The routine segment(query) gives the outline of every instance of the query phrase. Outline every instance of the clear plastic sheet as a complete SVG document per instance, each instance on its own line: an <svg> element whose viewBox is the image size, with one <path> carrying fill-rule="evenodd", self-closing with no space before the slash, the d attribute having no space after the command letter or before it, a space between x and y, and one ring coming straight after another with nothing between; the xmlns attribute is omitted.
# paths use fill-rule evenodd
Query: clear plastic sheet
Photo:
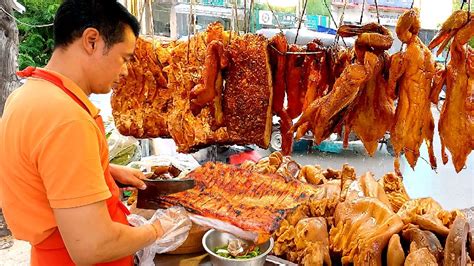
<svg viewBox="0 0 474 266"><path fill-rule="evenodd" d="M153 223L157 220L159 220L164 231L163 236L155 241L153 244L137 252L137 256L139 260L139 266L154 266L154 258L156 254L164 253L174 251L185 242L192 226L192 223L187 214L184 208L176 206L166 209L158 209L152 217L152 218L148 220L141 216L132 214L127 217L130 224L134 226L139 226Z"/></svg>

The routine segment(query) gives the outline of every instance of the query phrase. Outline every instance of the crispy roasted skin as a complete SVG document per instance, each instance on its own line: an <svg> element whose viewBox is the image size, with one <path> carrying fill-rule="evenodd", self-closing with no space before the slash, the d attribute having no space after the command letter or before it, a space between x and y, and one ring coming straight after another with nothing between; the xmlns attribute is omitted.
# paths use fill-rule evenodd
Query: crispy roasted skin
<svg viewBox="0 0 474 266"><path fill-rule="evenodd" d="M235 144L244 144L253 143L263 148L268 148L270 140L272 127L272 105L273 95L271 71L268 52L267 50L268 42L265 37L259 35L248 34L234 38L227 49L229 60L229 65L226 82L226 86L223 96L223 107L225 124L227 127L230 141Z"/></svg>
<svg viewBox="0 0 474 266"><path fill-rule="evenodd" d="M246 231L257 232L259 236L257 242L262 243L266 241L274 231L278 229L282 220L290 209L294 208L311 197L321 197L322 190L308 184L304 184L297 180L286 182L281 178L274 176L255 173L235 166L218 163L206 163L186 176L195 180L197 185L192 189L158 198L163 202L175 205L181 205L191 212L205 217L217 219L234 225Z"/></svg>
<svg viewBox="0 0 474 266"><path fill-rule="evenodd" d="M467 12L455 12L444 24L440 32L439 36L430 43L430 47L436 46L443 38L448 42L451 36L454 36L450 49L450 60L447 67L446 80L446 99L442 109L438 126L442 147L443 163L447 164L448 158L445 151L445 147L450 151L453 163L456 171L460 172L465 165L465 161L474 148L474 55L471 49L465 45L474 34L474 21L471 15L471 20L467 23Z"/></svg>
<svg viewBox="0 0 474 266"><path fill-rule="evenodd" d="M369 198L368 197L340 203L337 207L334 215L336 226L330 230L330 244L333 251L342 253L342 264L353 263L357 265L382 265L382 253L393 234L400 232L403 226L402 220L388 207L376 198Z"/></svg>
<svg viewBox="0 0 474 266"><path fill-rule="evenodd" d="M173 104L168 117L168 130L176 144L178 152L191 152L201 147L213 144L225 143L229 138L225 127L221 127L215 130L212 127L214 119L213 113L209 106L205 106L198 114L194 115L191 109L191 91L196 86L203 83L204 64L207 53L207 45L205 39L206 33L200 33L190 39L189 43L187 42L178 43L171 53L171 61L169 66L165 68L169 78L168 86L174 93Z"/></svg>
<svg viewBox="0 0 474 266"><path fill-rule="evenodd" d="M141 138L156 137L172 137L176 144L178 152L188 153L213 144L256 144L263 148L267 148L271 137L272 117L271 109L273 97L271 73L267 48L268 42L263 36L249 35L235 37L230 45L229 33L223 31L223 26L219 23L212 23L205 32L199 33L185 42L174 42L166 50L158 43L155 48L150 42L138 39L134 59L129 66L130 75L123 80L121 84L114 92L112 103L113 111L117 126L122 134ZM291 118L285 128L287 132L292 123ZM232 65L226 69L228 59L232 61ZM227 78L225 91L223 87L223 79Z"/></svg>
<svg viewBox="0 0 474 266"><path fill-rule="evenodd" d="M167 88L167 79L161 69L168 64L169 56L169 51L162 47L160 43L155 44L142 38L138 38L136 44L135 53L133 59L127 65L129 75L121 79L117 87L113 89L113 93L111 99L112 112L116 126L121 134L140 138L169 137L170 135L167 129L166 118L172 102L173 91Z"/></svg>
<svg viewBox="0 0 474 266"><path fill-rule="evenodd" d="M436 160L433 149L434 120L431 111L430 95L431 91L432 79L435 71L434 66L434 61L430 51L421 41L417 36L417 30L419 22L418 10L413 9L406 12L401 16L397 25L397 35L407 46L406 51L396 56L397 62L391 66L389 81L389 91L392 92L396 91L395 87L398 86L399 96L395 117L395 123L391 131L391 138L397 158L395 164L396 171L400 175L398 157L403 151L408 162L413 169L420 155L419 149L424 139L427 143L432 168L436 168ZM405 38L406 32L412 33L410 39Z"/></svg>

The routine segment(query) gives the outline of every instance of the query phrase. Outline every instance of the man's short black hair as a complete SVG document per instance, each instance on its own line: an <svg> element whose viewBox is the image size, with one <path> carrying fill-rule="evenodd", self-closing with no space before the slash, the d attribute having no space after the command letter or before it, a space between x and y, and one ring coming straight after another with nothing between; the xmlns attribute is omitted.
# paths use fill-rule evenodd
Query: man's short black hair
<svg viewBox="0 0 474 266"><path fill-rule="evenodd" d="M128 24L137 37L140 29L137 19L131 14L127 10L123 5L114 0L64 0L56 14L54 22L54 42L55 48L64 47L72 43L73 41L82 36L84 30L91 27L97 29L103 38L107 48L111 47L115 44L123 41L125 26Z"/></svg>

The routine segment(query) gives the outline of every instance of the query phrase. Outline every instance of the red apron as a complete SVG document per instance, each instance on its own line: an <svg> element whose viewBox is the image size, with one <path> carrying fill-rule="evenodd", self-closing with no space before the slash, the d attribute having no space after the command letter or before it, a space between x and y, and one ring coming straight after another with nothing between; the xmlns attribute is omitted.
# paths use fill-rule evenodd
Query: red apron
<svg viewBox="0 0 474 266"><path fill-rule="evenodd" d="M31 256L31 266L41 266L45 265L52 266L59 265L57 266L75 265L68 253L57 227L50 236L40 243L32 247ZM126 215L131 214L119 199L119 189L116 184L110 173L109 163L104 171L105 180L112 196L106 200L108 211L110 216L113 221L128 225ZM46 80L52 83L61 89L79 105L90 114L89 110L81 100L69 90L65 87L61 79L52 73L32 67L29 67L16 73L21 77L32 77ZM128 256L116 261L99 264L96 265L123 266L128 266L133 265L133 256ZM105 139L105 130L102 118L99 114L94 118Z"/></svg>

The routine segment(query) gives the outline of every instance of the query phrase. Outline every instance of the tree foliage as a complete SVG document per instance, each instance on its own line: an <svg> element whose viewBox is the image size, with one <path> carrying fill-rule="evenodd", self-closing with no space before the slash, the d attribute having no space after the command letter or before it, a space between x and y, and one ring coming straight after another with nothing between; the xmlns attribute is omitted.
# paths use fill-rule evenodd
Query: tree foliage
<svg viewBox="0 0 474 266"><path fill-rule="evenodd" d="M329 11L324 2L326 2L327 6L330 7L331 5L331 1L329 0L308 0L307 7L307 14L310 15L316 15L329 16Z"/></svg>
<svg viewBox="0 0 474 266"><path fill-rule="evenodd" d="M51 55L53 47L53 27L31 27L21 23L18 23L19 37L19 55L18 60L19 68L23 69L28 66L45 66ZM55 14L60 4L60 0L20 0L21 4L25 6L26 10L23 14L15 13L15 17L19 19L21 22L33 25L49 24L53 22Z"/></svg>

